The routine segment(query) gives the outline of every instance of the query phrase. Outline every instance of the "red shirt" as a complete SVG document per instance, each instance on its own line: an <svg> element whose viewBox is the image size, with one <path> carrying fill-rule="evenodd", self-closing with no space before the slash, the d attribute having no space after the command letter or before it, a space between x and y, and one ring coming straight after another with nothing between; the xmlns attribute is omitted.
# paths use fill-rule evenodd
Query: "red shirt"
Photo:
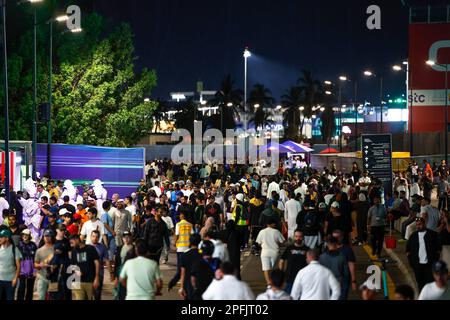
<svg viewBox="0 0 450 320"><path fill-rule="evenodd" d="M80 230L79 231L79 227L77 226L73 223L71 224L66 228L67 230L70 234L71 235L78 235Z"/></svg>

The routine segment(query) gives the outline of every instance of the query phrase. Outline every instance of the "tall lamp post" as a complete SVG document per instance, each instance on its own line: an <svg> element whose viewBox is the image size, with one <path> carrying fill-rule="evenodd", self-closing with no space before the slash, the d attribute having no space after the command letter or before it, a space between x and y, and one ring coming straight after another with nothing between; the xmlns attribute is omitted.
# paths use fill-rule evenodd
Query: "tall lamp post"
<svg viewBox="0 0 450 320"><path fill-rule="evenodd" d="M247 117L247 85L248 65L248 58L251 57L251 53L248 49L248 47L246 47L243 54L244 60L244 129L245 145L245 149L246 153L248 149L247 146L247 132L248 128Z"/></svg>
<svg viewBox="0 0 450 320"><path fill-rule="evenodd" d="M67 21L70 18L66 15L62 15L51 19L46 22L49 26L49 73L48 94L48 98L49 118L47 124L47 174L51 177L51 153L52 131L51 121L52 99L52 79L53 57L53 24L58 21L59 23ZM73 33L82 32L82 28L78 29L73 29L67 30Z"/></svg>
<svg viewBox="0 0 450 320"><path fill-rule="evenodd" d="M380 107L381 111L380 115L381 129L381 134L383 131L383 77L381 76L379 77L380 81ZM367 77L377 77L377 75L370 71L366 70L365 72L364 70L364 75Z"/></svg>
<svg viewBox="0 0 450 320"><path fill-rule="evenodd" d="M426 63L430 66L437 71L444 71L445 69L445 129L444 133L445 143L444 141L445 147L445 161L447 166L448 164L448 102L449 98L448 93L448 64L439 64L432 60L428 60Z"/></svg>
<svg viewBox="0 0 450 320"><path fill-rule="evenodd" d="M409 102L409 80L410 76L409 71L409 65L408 61L404 61L402 65L405 65L405 69L399 65L395 65L392 67L394 71L398 72L402 71L405 72L406 76L406 104L407 108L409 111L411 116L410 121L411 123L409 128L410 146L410 153L412 156L413 152L413 145L412 124L412 104L410 107Z"/></svg>
<svg viewBox="0 0 450 320"><path fill-rule="evenodd" d="M2 0L1 7L1 17L2 21L1 32L1 37L2 51L1 53L3 61L3 85L4 95L3 99L4 105L4 122L5 160L5 181L4 185L5 189L6 200L10 203L10 169L9 146L9 118L8 79L7 56L6 28L6 0Z"/></svg>
<svg viewBox="0 0 450 320"><path fill-rule="evenodd" d="M32 119L32 179L36 181L36 164L37 142L37 116L36 112L37 106L37 10L35 6L34 11L34 19L33 25L34 29L33 46L33 54L34 58L33 71L33 96ZM18 2L18 6L24 3L38 3L44 0L23 0Z"/></svg>

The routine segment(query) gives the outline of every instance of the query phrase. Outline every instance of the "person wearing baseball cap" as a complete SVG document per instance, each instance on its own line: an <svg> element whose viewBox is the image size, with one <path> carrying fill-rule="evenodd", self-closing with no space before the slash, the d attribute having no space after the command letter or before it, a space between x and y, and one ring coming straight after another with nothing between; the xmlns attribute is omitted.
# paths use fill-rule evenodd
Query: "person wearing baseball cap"
<svg viewBox="0 0 450 320"><path fill-rule="evenodd" d="M21 263L20 268L19 284L17 294L17 301L31 301L33 298L33 290L36 277L35 276L35 270L34 265L35 255L38 248L36 244L32 240L31 231L28 229L23 229L21 232L21 239L19 243L18 248L22 255Z"/></svg>
<svg viewBox="0 0 450 320"><path fill-rule="evenodd" d="M20 250L12 243L11 238L12 234L10 230L6 229L0 230L0 246L2 253L0 256L0 281L2 282L2 286L0 286L0 296L5 296L7 300L14 300L14 288L17 284L20 274L20 264L22 257Z"/></svg>
<svg viewBox="0 0 450 320"><path fill-rule="evenodd" d="M38 294L38 300L45 300L50 282L47 278L47 269L50 268L50 263L52 258L54 254L54 245L56 232L52 230L48 229L44 231L42 241L43 243L41 247L37 250L35 258L35 268L37 269L37 273L36 290Z"/></svg>
<svg viewBox="0 0 450 320"><path fill-rule="evenodd" d="M450 291L449 276L449 272L447 264L443 261L436 261L432 266L432 270L434 281L429 283L424 286L419 295L418 300L450 300Z"/></svg>

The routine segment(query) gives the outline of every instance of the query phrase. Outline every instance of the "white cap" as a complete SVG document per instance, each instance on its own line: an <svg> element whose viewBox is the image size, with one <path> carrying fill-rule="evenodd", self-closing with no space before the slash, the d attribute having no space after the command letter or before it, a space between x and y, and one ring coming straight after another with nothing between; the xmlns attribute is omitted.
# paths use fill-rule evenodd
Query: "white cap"
<svg viewBox="0 0 450 320"><path fill-rule="evenodd" d="M66 208L63 208L59 210L59 215L61 216L67 214L65 213L69 213L69 212Z"/></svg>
<svg viewBox="0 0 450 320"><path fill-rule="evenodd" d="M124 199L119 199L117 202L117 203L122 202L124 202Z"/></svg>
<svg viewBox="0 0 450 320"><path fill-rule="evenodd" d="M31 235L31 231L29 229L25 229L21 231L21 234Z"/></svg>
<svg viewBox="0 0 450 320"><path fill-rule="evenodd" d="M236 199L242 202L244 201L244 195L241 193L240 193L236 195Z"/></svg>
<svg viewBox="0 0 450 320"><path fill-rule="evenodd" d="M331 205L332 208L339 208L340 206L338 202L336 201L334 201Z"/></svg>
<svg viewBox="0 0 450 320"><path fill-rule="evenodd" d="M321 202L318 207L322 209L326 208L326 204L322 202Z"/></svg>
<svg viewBox="0 0 450 320"><path fill-rule="evenodd" d="M95 199L89 196L87 200L88 201L95 201Z"/></svg>

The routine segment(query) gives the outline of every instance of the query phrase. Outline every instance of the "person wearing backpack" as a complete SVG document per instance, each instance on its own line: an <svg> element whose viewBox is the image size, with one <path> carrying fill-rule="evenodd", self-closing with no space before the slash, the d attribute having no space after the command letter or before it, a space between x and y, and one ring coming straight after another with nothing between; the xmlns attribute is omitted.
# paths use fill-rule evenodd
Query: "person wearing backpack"
<svg viewBox="0 0 450 320"><path fill-rule="evenodd" d="M298 223L299 229L303 231L304 237L304 242L306 246L312 249L316 248L320 243L320 230L321 228L320 219L316 210L314 207L308 207L303 214L299 215Z"/></svg>
<svg viewBox="0 0 450 320"><path fill-rule="evenodd" d="M10 230L4 229L0 233L0 301L4 298L9 301L14 300L14 289L16 285L20 275L20 264L22 257L19 249L15 246L11 240L12 234Z"/></svg>
<svg viewBox="0 0 450 320"><path fill-rule="evenodd" d="M215 277L216 270L220 267L221 263L220 259L212 257L214 250L214 244L208 240L204 240L200 248L202 256L201 260L197 261L192 268L191 273L191 278L192 286L194 290L194 300L202 300L202 296L211 283Z"/></svg>

